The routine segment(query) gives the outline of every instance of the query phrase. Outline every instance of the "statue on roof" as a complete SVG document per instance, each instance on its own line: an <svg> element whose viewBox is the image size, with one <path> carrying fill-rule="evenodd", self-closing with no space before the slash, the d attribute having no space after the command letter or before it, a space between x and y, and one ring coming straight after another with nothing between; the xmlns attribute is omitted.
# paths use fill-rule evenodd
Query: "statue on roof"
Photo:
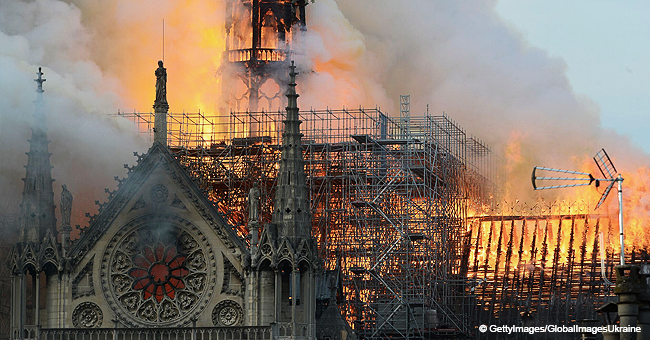
<svg viewBox="0 0 650 340"><path fill-rule="evenodd" d="M167 104L166 93L166 89L167 75L166 68L163 67L163 61L159 59L158 63L158 67L155 72L156 79L156 95L155 104Z"/></svg>
<svg viewBox="0 0 650 340"><path fill-rule="evenodd" d="M62 185L62 190L60 202L61 216L62 221L61 226L70 228L70 220L73 197L69 190L67 189L66 185Z"/></svg>
<svg viewBox="0 0 650 340"><path fill-rule="evenodd" d="M45 83L46 79L42 78L43 75L41 66L39 67L37 72L38 78L33 80L38 83L38 85L37 92L41 93L45 92L44 91L42 86L44 81Z"/></svg>
<svg viewBox="0 0 650 340"><path fill-rule="evenodd" d="M260 190L257 183L254 183L252 188L250 189L248 197L249 209L249 221L259 221L259 208Z"/></svg>

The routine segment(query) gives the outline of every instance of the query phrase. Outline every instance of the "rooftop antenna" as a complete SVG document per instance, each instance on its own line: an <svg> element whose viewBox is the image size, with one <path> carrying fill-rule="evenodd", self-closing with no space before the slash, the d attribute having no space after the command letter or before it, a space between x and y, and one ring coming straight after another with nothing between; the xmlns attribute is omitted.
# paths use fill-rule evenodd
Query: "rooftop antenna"
<svg viewBox="0 0 650 340"><path fill-rule="evenodd" d="M615 183L619 184L618 185L619 221L620 241L620 264L625 265L624 240L623 215L622 188L623 177L617 171L605 150L601 149L593 158L600 171L604 178L594 178L592 174L581 172L541 167L534 167L532 174L532 182L534 190L540 190L584 186L594 185L599 188L601 182L610 182L604 191L595 209L599 208L608 196ZM543 171L573 175L573 177L553 177L537 176L537 171ZM545 186L538 186L536 181L556 181L568 183L569 184L561 184Z"/></svg>

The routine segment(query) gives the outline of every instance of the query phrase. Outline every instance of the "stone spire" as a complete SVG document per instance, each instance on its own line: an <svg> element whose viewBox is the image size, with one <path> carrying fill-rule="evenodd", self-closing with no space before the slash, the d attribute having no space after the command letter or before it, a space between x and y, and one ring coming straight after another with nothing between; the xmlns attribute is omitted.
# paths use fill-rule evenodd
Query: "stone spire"
<svg viewBox="0 0 650 340"><path fill-rule="evenodd" d="M294 240L311 238L310 196L306 184L306 178L304 170L304 162L302 150L299 113L297 102L296 84L295 80L296 74L293 60L290 69L290 81L287 93L288 100L287 113L284 123L284 130L281 151L281 157L274 205L273 222L279 227L280 235Z"/></svg>
<svg viewBox="0 0 650 340"><path fill-rule="evenodd" d="M155 112L154 123L154 143L157 142L167 147L167 114L169 107L166 96L166 91L167 75L166 68L163 67L163 60L158 60L158 67L155 72L156 80L156 96L153 107Z"/></svg>
<svg viewBox="0 0 650 340"><path fill-rule="evenodd" d="M40 66L35 81L38 85L37 90L37 97L35 101L35 111L33 116L32 133L30 141L30 148L26 167L26 176L23 180L24 184L21 207L20 226L21 242L40 242L49 229L55 236L56 226L54 195L52 186L53 180L51 175L50 154L48 148L49 142L47 138L43 100L43 84L46 80L43 76Z"/></svg>

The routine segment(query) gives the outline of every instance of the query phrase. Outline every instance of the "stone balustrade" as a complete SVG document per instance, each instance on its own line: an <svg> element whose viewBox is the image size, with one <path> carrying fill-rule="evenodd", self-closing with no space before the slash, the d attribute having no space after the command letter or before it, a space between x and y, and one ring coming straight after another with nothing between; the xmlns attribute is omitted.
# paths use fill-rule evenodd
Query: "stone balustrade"
<svg viewBox="0 0 650 340"><path fill-rule="evenodd" d="M12 333L12 339L60 340L259 340L270 340L276 338L280 327L274 326L261 327L199 327L177 328L118 328L52 329L40 328L33 326L26 326L21 334L16 328ZM281 327L284 331L286 328Z"/></svg>

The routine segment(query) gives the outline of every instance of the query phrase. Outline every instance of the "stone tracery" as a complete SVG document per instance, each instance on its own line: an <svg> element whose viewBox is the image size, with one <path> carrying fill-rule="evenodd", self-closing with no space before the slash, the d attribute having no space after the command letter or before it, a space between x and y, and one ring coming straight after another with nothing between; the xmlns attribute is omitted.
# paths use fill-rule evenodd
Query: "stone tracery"
<svg viewBox="0 0 650 340"><path fill-rule="evenodd" d="M182 280L190 271L184 267L186 256L177 253L176 245L165 245L161 242L153 246L146 246L142 247L142 252L133 256L133 263L137 266L127 271L133 280L132 290L143 290L143 301L153 297L160 303L165 296L173 300L175 297L176 290L186 288Z"/></svg>
<svg viewBox="0 0 650 340"><path fill-rule="evenodd" d="M90 302L84 302L79 305L74 309L72 317L73 325L79 328L92 328L101 327L103 320L103 315L101 309L97 304Z"/></svg>
<svg viewBox="0 0 650 340"><path fill-rule="evenodd" d="M210 247L197 229L188 222L171 217L167 220L146 218L142 221L127 224L111 239L103 258L102 275L107 278L102 280L105 295L115 311L125 317L126 322L135 325L144 324L173 325L187 323L189 315L199 313L204 308L209 296L207 287L209 280L214 280L208 270L207 261L214 258L206 255Z"/></svg>
<svg viewBox="0 0 650 340"><path fill-rule="evenodd" d="M215 326L235 326L241 324L243 316L243 312L242 308L239 304L234 301L230 300L224 300L217 304L214 308L212 312L212 321Z"/></svg>

